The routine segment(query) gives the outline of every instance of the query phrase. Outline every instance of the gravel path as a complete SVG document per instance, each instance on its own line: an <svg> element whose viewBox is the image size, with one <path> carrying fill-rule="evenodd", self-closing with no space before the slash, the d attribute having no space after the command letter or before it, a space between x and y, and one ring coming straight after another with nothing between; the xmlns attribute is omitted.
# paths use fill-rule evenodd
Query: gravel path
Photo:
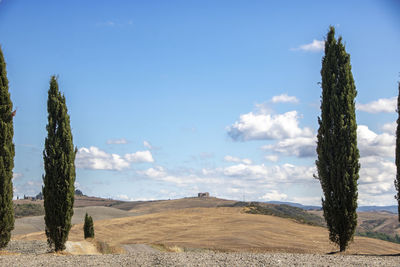
<svg viewBox="0 0 400 267"><path fill-rule="evenodd" d="M164 252L149 252L131 251L126 254L120 255L92 255L70 256L58 255L47 253L47 246L45 242L37 241L12 241L7 248L7 251L22 253L19 255L4 255L0 256L0 266L400 266L400 256L366 256L332 255L299 254L279 253L232 253L198 252L172 253Z"/></svg>

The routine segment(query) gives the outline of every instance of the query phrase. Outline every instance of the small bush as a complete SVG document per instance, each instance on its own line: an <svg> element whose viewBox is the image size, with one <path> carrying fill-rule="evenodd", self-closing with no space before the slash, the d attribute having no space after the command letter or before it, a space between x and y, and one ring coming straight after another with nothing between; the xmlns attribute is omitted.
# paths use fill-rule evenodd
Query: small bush
<svg viewBox="0 0 400 267"><path fill-rule="evenodd" d="M29 216L35 216L44 215L44 209L42 205L38 204L33 204L27 203L29 204L14 204L14 210L15 218L19 218Z"/></svg>
<svg viewBox="0 0 400 267"><path fill-rule="evenodd" d="M94 238L94 229L93 220L91 216L90 216L86 213L85 217L83 231L84 229L84 238Z"/></svg>

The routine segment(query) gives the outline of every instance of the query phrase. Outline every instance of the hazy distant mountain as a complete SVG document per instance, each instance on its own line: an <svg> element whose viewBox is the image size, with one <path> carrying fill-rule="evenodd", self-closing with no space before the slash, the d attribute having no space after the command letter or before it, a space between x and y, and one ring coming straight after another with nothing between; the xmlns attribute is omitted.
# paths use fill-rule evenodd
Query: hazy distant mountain
<svg viewBox="0 0 400 267"><path fill-rule="evenodd" d="M393 213L398 213L398 207L395 205L391 205L393 206L362 206L358 208L358 211L368 212L369 211L385 211Z"/></svg>
<svg viewBox="0 0 400 267"><path fill-rule="evenodd" d="M392 205L390 206L362 206L358 207L357 211L363 212L376 211L385 211L393 213L397 213L398 209L396 205ZM289 202L273 201L269 201L266 203L275 204L284 204L304 209L305 210L316 210L321 209L321 206L305 205L298 203Z"/></svg>

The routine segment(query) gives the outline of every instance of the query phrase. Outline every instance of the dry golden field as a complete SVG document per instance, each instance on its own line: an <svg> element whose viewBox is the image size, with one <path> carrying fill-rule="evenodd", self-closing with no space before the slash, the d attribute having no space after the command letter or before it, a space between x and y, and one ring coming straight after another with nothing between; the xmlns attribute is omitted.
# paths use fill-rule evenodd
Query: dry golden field
<svg viewBox="0 0 400 267"><path fill-rule="evenodd" d="M182 248L205 249L213 249L223 251L283 252L300 253L324 253L336 252L337 248L328 241L328 233L325 228L301 224L288 219L265 215L256 215L244 213L242 208L212 207L210 208L189 208L174 210L170 210L137 216L95 221L95 235L96 239L105 241L113 246L120 246L124 244L162 244L168 246L177 246ZM396 254L400 252L400 245L375 239L356 237L346 254L362 254L379 255ZM17 235L12 239L23 240L45 240L44 232L37 232L24 235ZM71 231L69 241L83 241L82 224L76 224Z"/></svg>

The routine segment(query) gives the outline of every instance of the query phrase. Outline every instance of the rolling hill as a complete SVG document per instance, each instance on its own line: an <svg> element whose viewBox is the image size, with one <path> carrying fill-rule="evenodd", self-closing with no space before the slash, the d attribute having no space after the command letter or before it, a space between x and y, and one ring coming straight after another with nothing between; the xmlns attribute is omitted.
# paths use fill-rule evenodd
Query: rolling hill
<svg viewBox="0 0 400 267"><path fill-rule="evenodd" d="M128 244L160 244L164 246L177 246L187 250L197 250L208 249L222 251L280 252L313 253L327 253L338 250L328 240L328 233L326 228L301 224L292 220L268 215L249 214L244 212L242 207L213 207L211 208L188 208L158 212L143 215L95 221L95 230L96 238L104 241L113 246L120 246ZM360 237L356 237L354 242L347 253L354 254L393 254L400 252L400 245L375 239ZM44 240L46 234L42 231L13 237L18 240ZM83 240L82 224L73 226L68 240L75 241Z"/></svg>

